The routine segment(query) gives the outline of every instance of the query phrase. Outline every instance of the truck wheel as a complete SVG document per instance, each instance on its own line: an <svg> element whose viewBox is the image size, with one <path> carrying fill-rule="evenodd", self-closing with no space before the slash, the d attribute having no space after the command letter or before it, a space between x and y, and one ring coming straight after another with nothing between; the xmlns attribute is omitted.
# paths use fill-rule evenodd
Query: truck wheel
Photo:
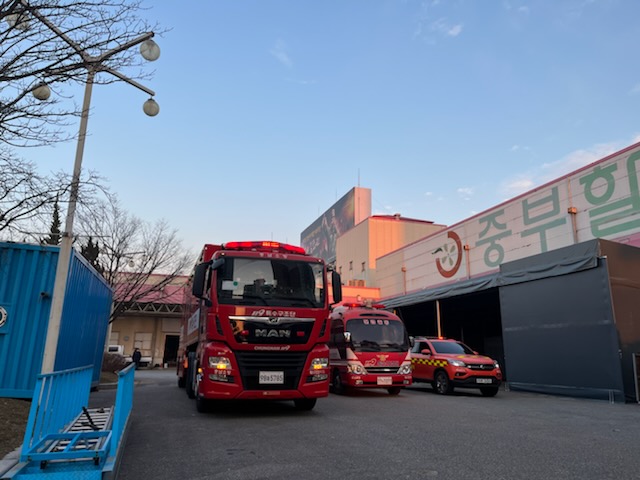
<svg viewBox="0 0 640 480"><path fill-rule="evenodd" d="M333 393L340 395L344 394L346 389L341 379L339 371L337 369L333 371L332 381L331 385Z"/></svg>
<svg viewBox="0 0 640 480"><path fill-rule="evenodd" d="M399 394L401 392L402 388L403 387L391 387L387 389L387 390L389 394L394 396Z"/></svg>
<svg viewBox="0 0 640 480"><path fill-rule="evenodd" d="M185 386L186 390L187 396L191 399L195 398L194 384L195 374L195 367L196 357L195 352L190 352L188 355L188 366L186 374Z"/></svg>
<svg viewBox="0 0 640 480"><path fill-rule="evenodd" d="M202 397L199 393L199 384L197 381L196 383L194 391L196 403L196 408L197 412L202 413L206 413L210 411L210 404L209 400Z"/></svg>
<svg viewBox="0 0 640 480"><path fill-rule="evenodd" d="M491 397L496 396L500 388L496 387L483 387L485 388L480 388L480 391L483 396L487 397Z"/></svg>
<svg viewBox="0 0 640 480"><path fill-rule="evenodd" d="M298 399L294 400L294 404L296 408L296 409L304 411L309 411L313 409L316 403L317 399L315 398L306 398L302 399Z"/></svg>
<svg viewBox="0 0 640 480"><path fill-rule="evenodd" d="M434 389L438 394L447 395L453 392L453 386L447 374L444 370L440 370L435 374L434 385Z"/></svg>

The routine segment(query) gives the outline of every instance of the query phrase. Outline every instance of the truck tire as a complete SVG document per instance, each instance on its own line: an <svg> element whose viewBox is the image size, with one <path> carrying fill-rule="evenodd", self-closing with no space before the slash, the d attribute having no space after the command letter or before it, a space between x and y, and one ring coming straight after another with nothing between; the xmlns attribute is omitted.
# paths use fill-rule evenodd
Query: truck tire
<svg viewBox="0 0 640 480"><path fill-rule="evenodd" d="M496 396L500 388L496 387L483 387L485 388L480 388L480 391L483 396L487 397L491 397Z"/></svg>
<svg viewBox="0 0 640 480"><path fill-rule="evenodd" d="M188 367L186 373L185 387L188 398L193 399L195 398L194 384L195 374L195 370L196 356L195 352L190 352L188 355Z"/></svg>
<svg viewBox="0 0 640 480"><path fill-rule="evenodd" d="M294 400L294 404L296 408L297 409L303 411L309 411L313 409L316 404L317 400L316 398L305 398L301 399L298 399Z"/></svg>
<svg viewBox="0 0 640 480"><path fill-rule="evenodd" d="M346 393L346 389L341 379L338 369L334 369L332 377L331 388L332 392L339 395L342 395Z"/></svg>
<svg viewBox="0 0 640 480"><path fill-rule="evenodd" d="M206 413L210 411L210 400L203 398L200 394L198 381L196 383L194 391L196 403L196 408L197 412L202 413Z"/></svg>
<svg viewBox="0 0 640 480"><path fill-rule="evenodd" d="M453 393L453 386L447 374L444 370L440 370L436 372L433 385L434 389L438 394L447 395Z"/></svg>

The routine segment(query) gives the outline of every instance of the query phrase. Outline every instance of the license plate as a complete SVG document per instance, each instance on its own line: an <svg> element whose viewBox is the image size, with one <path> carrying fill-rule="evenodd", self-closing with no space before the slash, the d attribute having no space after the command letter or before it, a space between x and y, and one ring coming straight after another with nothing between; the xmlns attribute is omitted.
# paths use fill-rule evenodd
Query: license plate
<svg viewBox="0 0 640 480"><path fill-rule="evenodd" d="M490 384L492 383L492 379L488 378L477 378L476 381L477 383L484 384Z"/></svg>
<svg viewBox="0 0 640 480"><path fill-rule="evenodd" d="M377 384L380 385L392 385L393 381L392 382L392 377L388 377L384 376L386 377L378 377L377 380Z"/></svg>
<svg viewBox="0 0 640 480"><path fill-rule="evenodd" d="M259 384L284 384L284 371L259 371Z"/></svg>

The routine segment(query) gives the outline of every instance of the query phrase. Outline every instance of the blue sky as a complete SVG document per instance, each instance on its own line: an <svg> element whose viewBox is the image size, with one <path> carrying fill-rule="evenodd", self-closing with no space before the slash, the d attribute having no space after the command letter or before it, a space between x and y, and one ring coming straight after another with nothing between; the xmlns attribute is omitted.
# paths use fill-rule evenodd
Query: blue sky
<svg viewBox="0 0 640 480"><path fill-rule="evenodd" d="M155 91L161 114L151 119L141 112L146 95L127 84L95 86L83 167L101 172L130 212L151 222L163 218L177 229L185 247L198 251L202 244L236 240L269 239L299 244L301 232L354 185L372 189L373 214L391 214L452 224L640 140L640 64L636 54L640 28L640 3L635 0L461 0L457 1L367 0L164 0L147 2L146 18L172 30L156 39L162 50L160 60L148 66L156 75L144 84ZM75 142L54 147L26 150L23 155L49 170L72 170ZM79 104L82 92L73 93Z"/></svg>

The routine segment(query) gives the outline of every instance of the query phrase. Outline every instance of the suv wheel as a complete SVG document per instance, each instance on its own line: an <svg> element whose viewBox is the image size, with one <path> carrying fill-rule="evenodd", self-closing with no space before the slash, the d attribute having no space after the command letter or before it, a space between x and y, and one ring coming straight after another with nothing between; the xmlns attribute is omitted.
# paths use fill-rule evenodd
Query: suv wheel
<svg viewBox="0 0 640 480"><path fill-rule="evenodd" d="M444 370L440 370L435 374L434 385L434 389L438 394L447 395L453 392L453 386L447 374Z"/></svg>
<svg viewBox="0 0 640 480"><path fill-rule="evenodd" d="M491 397L496 396L500 388L496 387L483 387L485 388L480 388L481 394L486 397Z"/></svg>

